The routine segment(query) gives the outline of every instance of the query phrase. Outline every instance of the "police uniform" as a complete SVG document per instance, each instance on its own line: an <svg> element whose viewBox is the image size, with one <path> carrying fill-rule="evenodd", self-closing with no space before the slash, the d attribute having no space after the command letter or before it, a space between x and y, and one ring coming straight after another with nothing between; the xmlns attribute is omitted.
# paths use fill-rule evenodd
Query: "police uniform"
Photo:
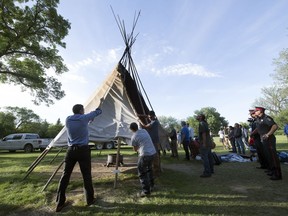
<svg viewBox="0 0 288 216"><path fill-rule="evenodd" d="M254 140L254 145L256 149L257 153L258 160L260 164L260 167L256 167L256 168L261 169L268 169L268 162L266 157L265 156L264 148L263 147L263 143L261 141L259 133L257 132L251 136ZM254 131L257 127L257 123L256 118L252 116L254 114L255 110L253 109L254 110L249 110L250 114L253 119L251 119L250 124L251 130Z"/></svg>
<svg viewBox="0 0 288 216"><path fill-rule="evenodd" d="M282 179L282 175L281 170L279 158L276 151L276 138L274 134L268 135L270 136L265 139L263 138L270 130L272 126L276 124L272 118L263 112L263 115L256 120L257 130L260 136L263 147L268 164L268 169L272 172L270 173L271 177L271 180L277 180ZM257 108L260 109L262 108Z"/></svg>

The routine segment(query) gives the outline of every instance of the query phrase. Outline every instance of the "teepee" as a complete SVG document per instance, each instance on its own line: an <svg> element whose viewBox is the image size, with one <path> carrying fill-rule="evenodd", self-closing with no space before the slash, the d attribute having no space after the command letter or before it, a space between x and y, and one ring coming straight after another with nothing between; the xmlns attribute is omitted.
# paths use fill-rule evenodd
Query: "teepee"
<svg viewBox="0 0 288 216"><path fill-rule="evenodd" d="M133 122L141 121L144 125L148 123L148 119L143 116L148 114L149 110L153 110L150 102L141 82L131 55L131 49L136 39L133 35L140 13L140 11L134 18L132 30L130 34L126 34L124 22L122 21L114 15L116 21L126 46L125 50L120 60L112 72L97 90L95 91L84 105L85 112L88 113L95 109L100 103L101 98L103 98L102 107L102 114L89 124L88 129L90 142L105 142L114 140L120 138L129 145L132 134L128 126ZM37 159L32 163L27 172L29 173L24 177L26 178L48 152L52 147L63 147L67 146L67 132L65 127L64 127ZM161 146L168 146L168 139L162 127L160 126L159 130Z"/></svg>

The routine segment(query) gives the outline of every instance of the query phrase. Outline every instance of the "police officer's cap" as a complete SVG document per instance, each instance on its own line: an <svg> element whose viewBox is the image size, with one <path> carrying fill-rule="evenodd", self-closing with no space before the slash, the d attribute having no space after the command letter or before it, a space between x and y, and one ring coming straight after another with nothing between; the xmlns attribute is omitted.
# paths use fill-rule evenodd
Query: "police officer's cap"
<svg viewBox="0 0 288 216"><path fill-rule="evenodd" d="M265 110L265 108L263 107L255 107L255 111L260 111L264 112Z"/></svg>

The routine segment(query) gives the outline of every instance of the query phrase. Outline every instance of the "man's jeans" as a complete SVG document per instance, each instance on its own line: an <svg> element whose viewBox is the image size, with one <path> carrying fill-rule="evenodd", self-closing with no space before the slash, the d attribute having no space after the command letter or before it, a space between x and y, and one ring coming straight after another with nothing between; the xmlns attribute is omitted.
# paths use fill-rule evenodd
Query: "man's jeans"
<svg viewBox="0 0 288 216"><path fill-rule="evenodd" d="M140 156L138 159L138 165L137 163L138 170L138 174L142 188L142 191L146 194L150 194L150 188L154 186L154 181L152 167L152 163L154 156L155 155L150 155L152 156Z"/></svg>
<svg viewBox="0 0 288 216"><path fill-rule="evenodd" d="M241 137L239 138L235 138L235 143L237 147L238 153L239 154L244 154L245 156L245 147Z"/></svg>
<svg viewBox="0 0 288 216"><path fill-rule="evenodd" d="M203 161L204 169L203 174L206 175L212 175L210 174L214 173L214 162L211 150L211 148L207 148L202 146L201 145L199 150Z"/></svg>

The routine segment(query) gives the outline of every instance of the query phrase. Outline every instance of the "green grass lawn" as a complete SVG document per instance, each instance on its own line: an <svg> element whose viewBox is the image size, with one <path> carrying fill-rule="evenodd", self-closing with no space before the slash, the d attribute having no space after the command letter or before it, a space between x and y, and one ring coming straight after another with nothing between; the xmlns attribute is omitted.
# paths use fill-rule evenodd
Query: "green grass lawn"
<svg viewBox="0 0 288 216"><path fill-rule="evenodd" d="M93 180L95 192L98 198L95 207L85 207L82 179L79 171L75 170L67 190L67 199L71 204L63 209L61 213L54 213L55 207L55 196L62 169L55 176L44 192L42 192L43 187L63 158L66 153L62 152L54 159L57 153L56 148L50 152L27 178L23 180L28 168L40 153L36 152L28 154L20 151L15 153L0 151L0 196L0 215L75 215L185 215L278 215L288 215L288 165L282 163L283 181L271 181L263 171L255 168L259 164L255 162L248 162L244 163L234 162L224 162L220 165L215 167L215 174L210 178L199 178L203 168L202 162L197 160L189 161L184 161L184 150L180 149L180 160L171 158L169 151L166 156L161 156L163 171L162 175L156 181L156 189L149 198L137 198L135 194L139 191L140 186L135 167L137 156L130 147L124 146L120 150L124 158L124 164L125 170L119 174L116 188L114 188L115 175L113 171L116 166L108 167L98 165L105 164L108 154L116 153L116 149L99 151L92 150L93 161ZM277 136L277 151L288 151L287 139L283 136ZM220 154L228 153L219 143L216 137L217 148L213 150ZM123 169L120 165L119 170Z"/></svg>

